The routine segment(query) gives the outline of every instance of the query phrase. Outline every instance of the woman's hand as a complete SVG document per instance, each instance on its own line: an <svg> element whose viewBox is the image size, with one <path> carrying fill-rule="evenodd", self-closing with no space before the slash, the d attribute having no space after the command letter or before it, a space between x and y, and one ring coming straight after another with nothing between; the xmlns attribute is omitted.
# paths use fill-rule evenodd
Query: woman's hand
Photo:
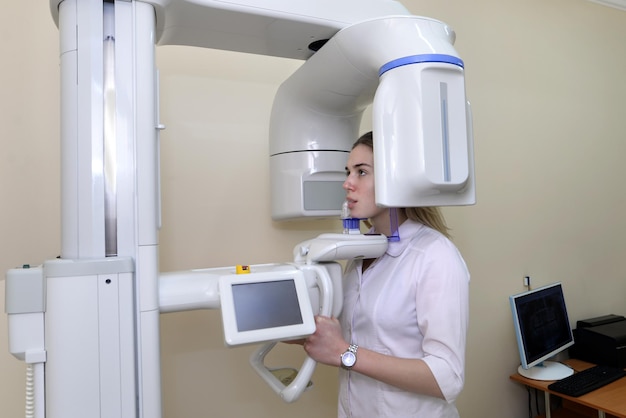
<svg viewBox="0 0 626 418"><path fill-rule="evenodd" d="M340 356L347 349L349 345L344 339L342 335L341 325L337 319L323 316L315 316L316 327L316 331L306 339L303 346L307 354L314 360L327 365L336 366L340 366Z"/></svg>
<svg viewBox="0 0 626 418"><path fill-rule="evenodd" d="M359 347L359 359L352 370L375 379L404 390L445 399L437 382L428 365L421 359L398 358L369 350L364 347ZM339 321L335 318L331 318L323 316L315 316L316 328L315 333L306 338L303 345L306 352L314 361L332 366L341 366L341 356L350 345L344 339Z"/></svg>

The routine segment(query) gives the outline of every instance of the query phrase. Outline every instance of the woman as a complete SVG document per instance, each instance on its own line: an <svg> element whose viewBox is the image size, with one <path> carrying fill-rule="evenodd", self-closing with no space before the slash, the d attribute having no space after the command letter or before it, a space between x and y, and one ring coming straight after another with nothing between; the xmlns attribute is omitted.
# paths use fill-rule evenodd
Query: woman
<svg viewBox="0 0 626 418"><path fill-rule="evenodd" d="M390 210L397 211L399 242L390 242L387 252L375 260L354 259L347 265L344 280L344 303L340 319L316 316L316 332L304 341L304 348L309 356L318 362L341 368L338 417L372 418L377 417L459 417L454 401L463 387L465 346L468 317L469 274L462 257L447 236L447 228L438 208L413 208L391 209L376 206L374 192L373 140L371 132L364 135L355 143L348 159L347 178L343 185L352 217L370 220L373 232L391 236L394 232L390 220Z"/></svg>

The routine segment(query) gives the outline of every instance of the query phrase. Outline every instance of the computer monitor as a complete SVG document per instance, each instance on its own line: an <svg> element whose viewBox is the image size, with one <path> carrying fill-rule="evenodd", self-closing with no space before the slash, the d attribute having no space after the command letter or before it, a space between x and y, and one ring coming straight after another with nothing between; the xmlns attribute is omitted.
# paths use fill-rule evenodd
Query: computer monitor
<svg viewBox="0 0 626 418"><path fill-rule="evenodd" d="M512 311L514 327L518 345L521 362L518 370L521 375L536 380L558 380L573 374L573 370L561 363L547 360L574 344L573 336L568 316L561 282L545 286L509 297Z"/></svg>
<svg viewBox="0 0 626 418"><path fill-rule="evenodd" d="M220 299L225 341L227 346L231 346L301 338L312 334L315 330L314 316L304 275L300 270L288 270L241 274L224 275L219 278Z"/></svg>

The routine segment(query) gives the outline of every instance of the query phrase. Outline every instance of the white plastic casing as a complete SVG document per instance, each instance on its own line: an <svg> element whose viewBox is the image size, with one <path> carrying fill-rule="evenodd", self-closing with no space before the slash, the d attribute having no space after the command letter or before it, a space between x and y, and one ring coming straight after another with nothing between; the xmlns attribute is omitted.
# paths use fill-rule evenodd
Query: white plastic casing
<svg viewBox="0 0 626 418"><path fill-rule="evenodd" d="M260 2L256 0L144 0L154 5L157 16L158 44L166 44L193 45L205 47L300 59L306 59L313 53L307 46L312 42L331 38L340 29L353 23L384 15L408 14L407 10L400 2L392 0L319 0L313 1L267 0Z"/></svg>
<svg viewBox="0 0 626 418"><path fill-rule="evenodd" d="M288 79L279 88L273 106L270 124L270 161L272 204L272 219L279 220L340 215L343 191L341 184L349 151L358 136L364 110L373 102L372 121L375 144L376 202L381 206L394 207L466 205L475 203L471 118L465 92L463 64L453 46L455 35L451 28L437 20L413 16L390 16L357 23L342 29ZM325 181L327 186L317 185L321 191L315 198L331 208L306 208L304 197L305 182L315 178Z"/></svg>
<svg viewBox="0 0 626 418"><path fill-rule="evenodd" d="M124 410L133 415L161 417L158 275L158 229L159 225L158 164L158 145L155 54L155 14L152 6L143 2L100 2L75 0L51 1L52 12L59 25L61 74L62 219L62 239L61 258L65 261L88 261L116 255L134 260L132 278L124 277L124 283L132 283L131 299L133 304L131 314L122 316L122 326L131 328L136 341L132 341L135 365L123 370L123 384L137 389L123 393ZM82 403L70 412L66 405L80 396L64 387L66 376L85 371L99 370L106 384L94 378L82 382L81 391L95 393L101 386L103 391L117 392L115 377L109 379L113 368L100 368L86 362L107 361L110 353L103 351L97 356L84 356L84 362L62 355L63 345L73 345L63 341L64 318L47 311L46 316L46 343L57 344L47 361L47 393L50 417L55 417L57 412L65 417L97 415L81 409ZM89 303L75 302L75 311L92 308ZM54 278L53 283L71 283L74 279ZM108 408L115 408L115 401L102 402ZM86 321L96 318L87 314L79 316ZM63 309L60 292L56 304ZM91 292L93 288L81 287L81 292ZM80 298L79 293L73 293L72 301ZM89 395L81 401L89 405ZM99 324L95 323L91 327L96 330Z"/></svg>
<svg viewBox="0 0 626 418"><path fill-rule="evenodd" d="M304 275L301 271L294 269L290 271L226 275L219 277L219 289L225 342L227 346L232 346L293 339L306 337L315 331L314 313L312 308ZM278 283L292 285L295 292L296 300L285 295L288 300L280 301L274 310L273 316L278 316L279 312L283 313L285 307L293 308L294 303L298 308L299 321L291 322L282 326L272 325L263 326L263 320L257 324L249 317L253 312L247 312L248 306L241 306L242 301L237 302L235 287L251 285L260 289ZM240 319L250 322L254 322L250 329L240 329ZM263 306L265 302L261 299L259 307ZM268 312L264 317L271 317L272 313ZM288 315L295 316L292 310ZM253 317L259 317L258 313Z"/></svg>
<svg viewBox="0 0 626 418"><path fill-rule="evenodd" d="M295 263L304 263L309 264L317 262L323 262L339 260L346 260L356 258L376 258L384 254L388 247L388 238L383 235L342 234L330 233L322 234L315 238L301 243L295 246L293 251Z"/></svg>
<svg viewBox="0 0 626 418"><path fill-rule="evenodd" d="M165 313L201 309L220 309L221 304L219 289L219 280L222 276L235 274L236 270L235 266L227 267L200 269L184 271L161 273L159 278L160 300L160 312ZM317 270L300 264L261 264L249 266L252 272L264 274L282 274L293 271L294 267L299 269L304 275L308 289L308 295L314 314L319 313L322 303ZM339 263L327 262L322 265L328 273L333 288L332 315L337 316L341 311L343 301L342 296L342 268ZM248 277L252 276L242 275Z"/></svg>
<svg viewBox="0 0 626 418"><path fill-rule="evenodd" d="M133 287L133 261L129 258L107 258L99 260L71 261L65 260L49 260L44 265L46 284L45 343L47 355L46 371L46 418L115 416L122 418L137 418L136 343L135 328L133 323L135 294Z"/></svg>
<svg viewBox="0 0 626 418"><path fill-rule="evenodd" d="M19 359L29 363L36 363L45 362L46 356L45 350L44 333L45 290L42 267L29 268L12 269L7 272L5 285L6 293L6 302L5 307L8 319L8 334L9 352Z"/></svg>
<svg viewBox="0 0 626 418"><path fill-rule="evenodd" d="M306 59L314 53L307 46L316 41L328 39L341 29L353 23L387 15L409 15L408 11L400 2L393 0L327 0L305 1L277 0L235 0L141 0L154 7L157 26L156 42L160 45L186 45L299 59ZM54 19L58 21L58 5L63 0L50 0L50 8Z"/></svg>
<svg viewBox="0 0 626 418"><path fill-rule="evenodd" d="M375 185L377 203L382 206L395 207L465 205L475 203L473 172L472 136L469 130L464 85L463 68L455 64L434 62L401 65L384 73L375 97L373 110Z"/></svg>
<svg viewBox="0 0 626 418"><path fill-rule="evenodd" d="M322 150L324 151L295 152L275 155L271 157L270 172L270 185L275 192L271 194L271 202L274 220L299 218L306 214L317 217L337 216L337 209L345 199L345 192L342 187L345 177L345 166L349 151Z"/></svg>

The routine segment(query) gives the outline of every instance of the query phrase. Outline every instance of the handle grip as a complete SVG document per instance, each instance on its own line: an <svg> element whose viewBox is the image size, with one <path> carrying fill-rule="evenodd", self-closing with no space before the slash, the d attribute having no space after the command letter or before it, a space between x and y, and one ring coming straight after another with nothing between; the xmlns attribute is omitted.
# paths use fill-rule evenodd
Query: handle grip
<svg viewBox="0 0 626 418"><path fill-rule="evenodd" d="M277 342L273 342L263 345L251 354L249 361L253 368L259 375L285 402L290 403L298 399L305 390L312 385L310 381L316 366L316 362L307 355L299 371L294 369L281 368L277 369L270 369L265 365L264 360L266 356L275 346ZM332 315L333 300L333 291L331 279L326 269L318 265L305 265L300 268L316 270L317 283L320 290L320 303L319 314L326 316ZM280 377L286 371L287 375Z"/></svg>
<svg viewBox="0 0 626 418"><path fill-rule="evenodd" d="M299 370L287 368L270 369L265 366L264 361L265 357L274 347L277 344L274 342L263 345L250 356L250 363L254 369L259 375L285 402L290 403L298 399L301 395L311 384L310 380L315 369L316 363L314 360L307 356Z"/></svg>

